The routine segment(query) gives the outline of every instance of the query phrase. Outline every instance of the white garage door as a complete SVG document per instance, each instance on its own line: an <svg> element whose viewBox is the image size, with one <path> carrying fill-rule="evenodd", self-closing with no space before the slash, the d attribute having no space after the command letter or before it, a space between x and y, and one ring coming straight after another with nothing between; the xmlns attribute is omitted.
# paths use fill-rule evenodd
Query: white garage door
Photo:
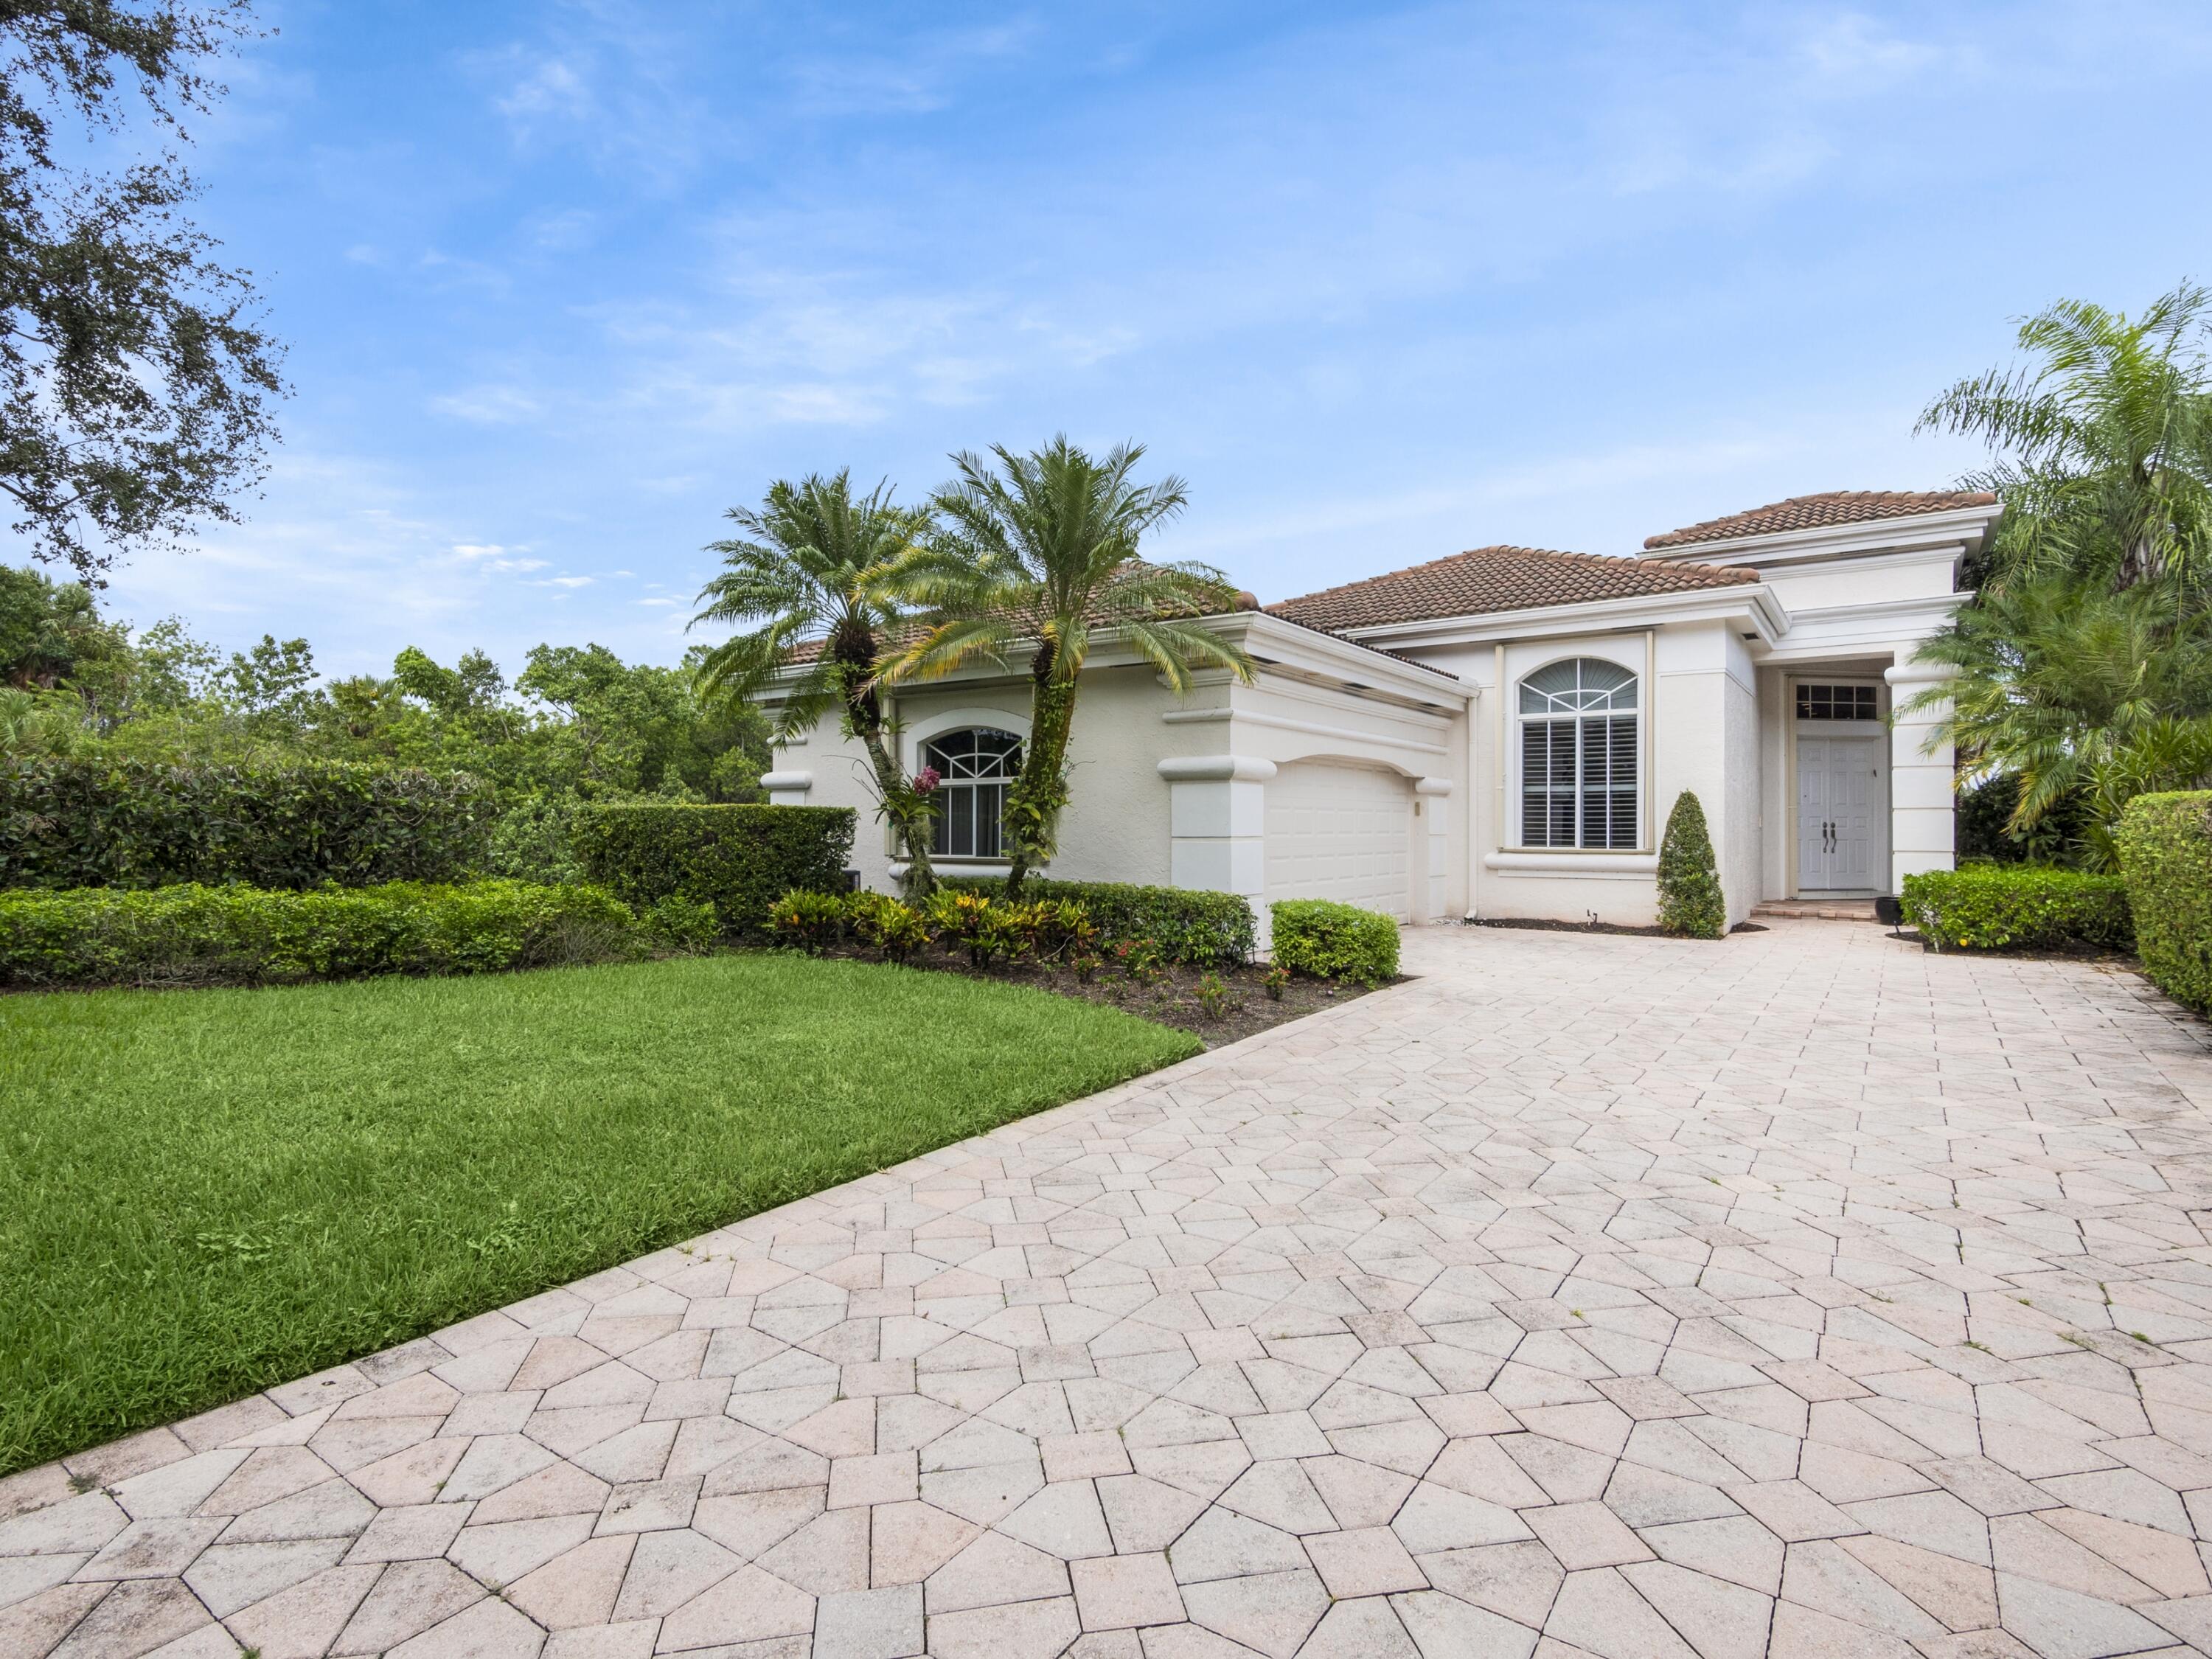
<svg viewBox="0 0 2212 1659"><path fill-rule="evenodd" d="M1406 781L1394 774L1349 766L1302 763L1285 766L1265 787L1266 896L1269 902L1285 898L1328 898L1408 919L1410 796Z"/></svg>

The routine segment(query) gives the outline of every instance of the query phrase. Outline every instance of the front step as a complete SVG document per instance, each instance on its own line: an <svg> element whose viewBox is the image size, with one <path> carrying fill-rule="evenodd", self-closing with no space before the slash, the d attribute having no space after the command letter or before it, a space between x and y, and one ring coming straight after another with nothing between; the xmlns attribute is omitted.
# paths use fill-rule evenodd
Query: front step
<svg viewBox="0 0 2212 1659"><path fill-rule="evenodd" d="M1754 919L1815 919L1875 922L1875 901L1870 898L1839 898L1836 899L1802 899L1762 902L1755 905L1750 915Z"/></svg>

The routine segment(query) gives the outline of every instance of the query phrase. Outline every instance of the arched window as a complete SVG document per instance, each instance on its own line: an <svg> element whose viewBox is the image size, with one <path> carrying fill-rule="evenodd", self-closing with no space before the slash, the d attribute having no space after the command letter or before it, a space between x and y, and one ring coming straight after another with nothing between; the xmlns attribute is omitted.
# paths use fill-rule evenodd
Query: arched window
<svg viewBox="0 0 2212 1659"><path fill-rule="evenodd" d="M1524 678L1518 690L1522 744L1522 844L1528 847L1633 849L1639 842L1638 689L1635 675L1613 663L1586 658L1553 663Z"/></svg>
<svg viewBox="0 0 2212 1659"><path fill-rule="evenodd" d="M1021 738L1004 731L977 727L946 732L926 741L921 747L922 763L940 775L932 853L935 856L992 858L1000 855L1006 790L1021 765Z"/></svg>

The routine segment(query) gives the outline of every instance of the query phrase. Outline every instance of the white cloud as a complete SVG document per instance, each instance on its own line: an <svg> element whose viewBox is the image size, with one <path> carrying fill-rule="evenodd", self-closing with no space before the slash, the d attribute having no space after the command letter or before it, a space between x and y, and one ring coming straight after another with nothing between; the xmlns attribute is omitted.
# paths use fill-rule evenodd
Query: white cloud
<svg viewBox="0 0 2212 1659"><path fill-rule="evenodd" d="M537 398L516 387L506 386L483 386L430 398L428 406L432 412L478 425L511 425L537 419L544 410Z"/></svg>

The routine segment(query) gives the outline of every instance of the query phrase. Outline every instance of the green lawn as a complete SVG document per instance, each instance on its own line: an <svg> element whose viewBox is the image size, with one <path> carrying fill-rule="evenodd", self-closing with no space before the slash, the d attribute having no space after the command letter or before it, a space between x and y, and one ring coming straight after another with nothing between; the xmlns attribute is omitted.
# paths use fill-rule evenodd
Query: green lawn
<svg viewBox="0 0 2212 1659"><path fill-rule="evenodd" d="M779 955L731 956L464 979L387 980L278 989L0 997L0 1474L370 1352L1182 1058L1200 1049L1194 1037L1104 1007L955 975Z"/></svg>

